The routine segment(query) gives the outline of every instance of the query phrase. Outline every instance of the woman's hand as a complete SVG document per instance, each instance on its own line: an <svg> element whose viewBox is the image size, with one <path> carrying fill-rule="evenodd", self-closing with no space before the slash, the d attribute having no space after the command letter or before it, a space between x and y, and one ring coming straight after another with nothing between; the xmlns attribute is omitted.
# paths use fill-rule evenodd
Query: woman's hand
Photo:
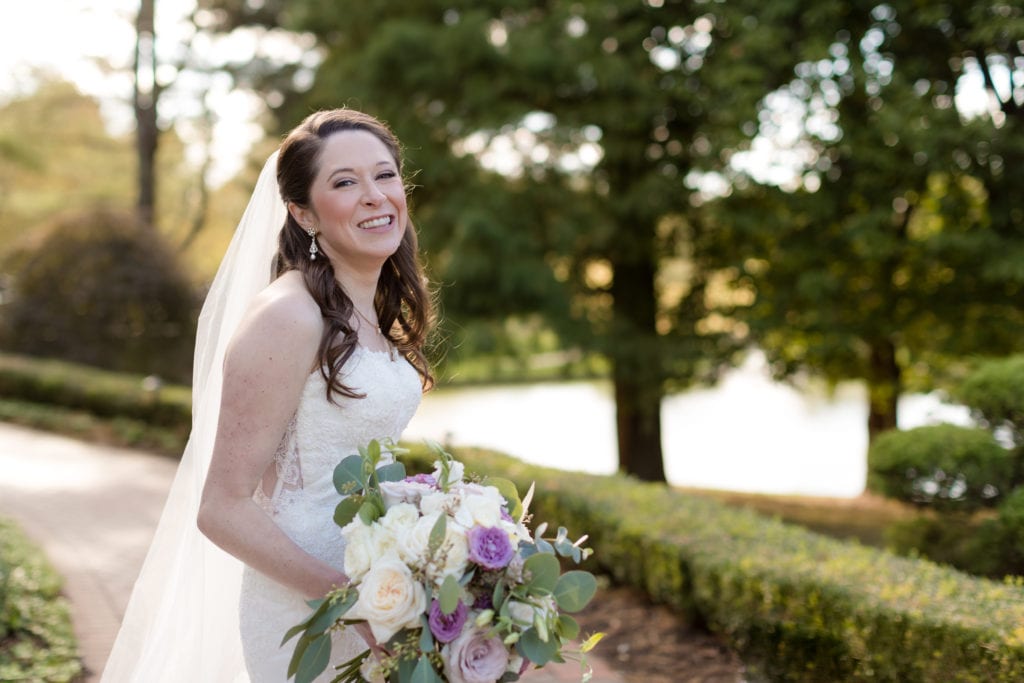
<svg viewBox="0 0 1024 683"><path fill-rule="evenodd" d="M362 622L355 625L355 630L364 640L367 644L372 654L380 661L390 654L376 640L367 622Z"/></svg>

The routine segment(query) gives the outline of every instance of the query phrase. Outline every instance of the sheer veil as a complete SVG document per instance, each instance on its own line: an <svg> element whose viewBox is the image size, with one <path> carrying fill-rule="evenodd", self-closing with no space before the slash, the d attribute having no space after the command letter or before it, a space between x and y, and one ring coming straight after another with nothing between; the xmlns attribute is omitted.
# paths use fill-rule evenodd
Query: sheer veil
<svg viewBox="0 0 1024 683"><path fill-rule="evenodd" d="M102 677L103 683L219 682L246 681L238 624L238 604L242 565L238 560L216 547L197 530L196 521L199 501L212 450L218 420L225 349L252 298L269 284L278 234L287 214L276 185L276 151L265 163L255 189L214 280L200 314L194 359L192 430L150 548L134 588L120 629Z"/></svg>

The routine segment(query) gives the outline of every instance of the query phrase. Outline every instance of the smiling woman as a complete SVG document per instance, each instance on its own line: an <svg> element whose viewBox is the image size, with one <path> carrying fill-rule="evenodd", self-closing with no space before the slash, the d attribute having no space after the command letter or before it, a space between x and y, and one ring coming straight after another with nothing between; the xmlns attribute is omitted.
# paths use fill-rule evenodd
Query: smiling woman
<svg viewBox="0 0 1024 683"><path fill-rule="evenodd" d="M397 440L432 380L422 349L432 321L432 307L418 259L416 231L409 220L398 141L387 127L367 114L343 109L313 113L290 133L263 173L204 307L197 344L192 433L174 488L104 675L106 681L286 681L291 650L280 647L285 632L308 614L306 602L348 582L343 568L344 544L326 525L340 499L331 476L338 460L374 439ZM377 645L369 631L356 628L335 635L334 651L350 657ZM228 554L221 553L196 533L196 520L204 535Z"/></svg>

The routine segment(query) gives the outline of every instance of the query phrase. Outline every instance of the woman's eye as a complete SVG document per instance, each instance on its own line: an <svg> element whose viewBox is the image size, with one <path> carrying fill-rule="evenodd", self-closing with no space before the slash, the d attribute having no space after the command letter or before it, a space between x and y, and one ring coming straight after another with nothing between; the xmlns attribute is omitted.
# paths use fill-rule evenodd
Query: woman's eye
<svg viewBox="0 0 1024 683"><path fill-rule="evenodd" d="M343 179L335 182L334 186L335 188L342 187L347 187L353 185L354 181L350 179Z"/></svg>
<svg viewBox="0 0 1024 683"><path fill-rule="evenodd" d="M397 173L394 171L385 171L378 175L378 179L391 179L397 177Z"/></svg>

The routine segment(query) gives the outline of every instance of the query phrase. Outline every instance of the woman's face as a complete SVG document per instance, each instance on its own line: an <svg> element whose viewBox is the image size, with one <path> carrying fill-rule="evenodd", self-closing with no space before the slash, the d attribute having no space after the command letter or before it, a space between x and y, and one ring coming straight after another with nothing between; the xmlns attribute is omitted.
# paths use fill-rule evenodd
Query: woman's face
<svg viewBox="0 0 1024 683"><path fill-rule="evenodd" d="M302 208L296 217L303 226L314 225L320 233L317 238L319 247L330 259L336 270L361 270L377 268L399 248L408 220L405 188L396 162L383 142L371 132L360 130L336 132L325 141L320 160L320 167L310 189L311 214Z"/></svg>

